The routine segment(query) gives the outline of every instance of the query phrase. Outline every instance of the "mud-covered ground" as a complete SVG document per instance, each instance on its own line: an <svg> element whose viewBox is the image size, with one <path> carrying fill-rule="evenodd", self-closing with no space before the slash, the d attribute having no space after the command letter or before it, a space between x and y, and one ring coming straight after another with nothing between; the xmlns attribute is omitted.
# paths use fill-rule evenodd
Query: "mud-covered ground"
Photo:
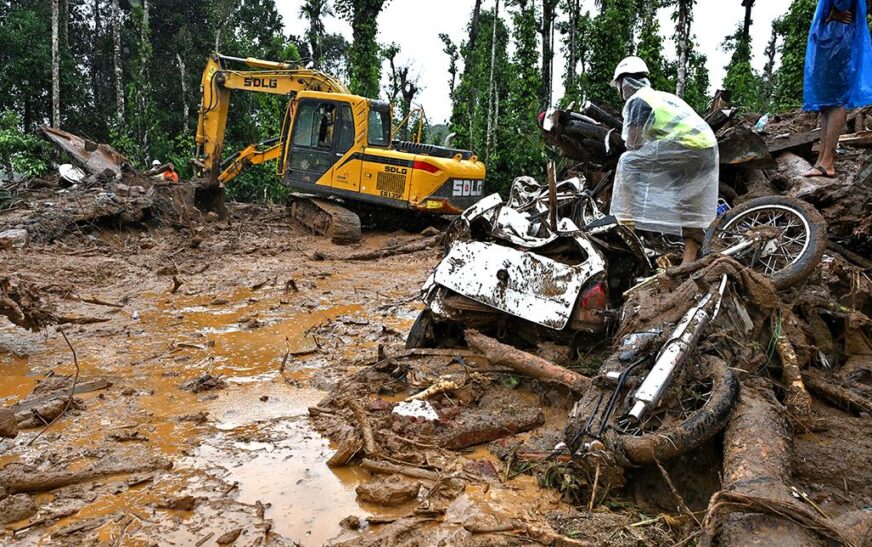
<svg viewBox="0 0 872 547"><path fill-rule="evenodd" d="M106 543L120 545L321 544L346 541L356 544L571 544L672 545L695 529L656 468L633 471L626 490L600 494L588 512L589 494L575 488L558 464L506 465L504 448L523 441L547 451L558 440L571 400L567 392L496 370L469 371L474 366L450 355L383 359L402 354L403 340L419 310L418 289L439 258L438 247L377 260L351 261L340 257L424 238L415 232L379 230L367 232L358 248L337 246L288 224L283 210L234 205L230 222L208 222L194 229L153 228L72 232L53 243L0 251L0 277L13 274L36 288L62 317L78 317L83 324L62 326L76 357L56 326L34 334L3 320L0 326L0 406L7 407L54 387L68 389L78 362L80 386L106 380L112 385L77 395L71 410L41 435L41 415L14 439L0 439L0 512L7 522L3 542L11 545ZM824 511L836 514L872 506L872 426L868 416L855 416L815 401L815 422L794 439L794 484ZM520 432L489 444L468 445L449 431L438 445L415 441L425 424L391 417L388 407L447 375L463 381L457 401L441 396L435 403L443 413L469 405L491 413L492 423L514 423ZM374 419L380 460L442 471L436 480L377 474L356 464L328 467L327 461L342 449L355 403ZM718 441L665 467L689 507L701 520L710 496L719 489L722 448ZM96 470L90 477L23 498L15 487Z"/></svg>
<svg viewBox="0 0 872 547"><path fill-rule="evenodd" d="M77 544L84 540L192 544L212 534L211 541L236 528L243 528L240 544L251 544L267 530L288 540L316 546L341 535L340 519L380 512L378 508L356 504L354 488L367 474L355 468L331 470L324 463L331 453L329 443L311 429L307 411L339 377L375 355L377 344L399 345L416 312L415 293L437 257L431 252L363 263L311 259L311 255L351 252L287 225L282 210L235 208L232 223L211 223L194 233L167 228L71 234L53 244L2 251L2 271L31 282L63 313L107 320L89 325L63 327L80 365L79 384L106 378L111 387L77 396L84 403L29 446L40 427L23 431L14 439L0 440L0 467L25 464L41 471L77 470L114 461L136 462L164 458L172 462L172 470L127 473L36 495L37 515L7 525L6 543L34 544L45 538ZM32 334L5 321L0 333L0 400L5 407L27 396L47 375L74 375L73 355L56 328ZM223 387L194 393L179 387L207 373L219 379ZM404 233L367 235L361 247L378 248L394 240L421 239ZM9 531L46 518L52 520L12 535ZM173 294L174 277L183 284ZM106 303L85 304L79 298ZM258 501L266 507L259 517Z"/></svg>

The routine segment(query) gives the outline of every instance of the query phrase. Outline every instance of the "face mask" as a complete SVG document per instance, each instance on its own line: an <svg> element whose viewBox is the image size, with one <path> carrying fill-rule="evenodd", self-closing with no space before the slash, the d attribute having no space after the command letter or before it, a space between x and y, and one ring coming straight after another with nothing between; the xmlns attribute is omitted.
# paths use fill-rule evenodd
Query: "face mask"
<svg viewBox="0 0 872 547"><path fill-rule="evenodd" d="M621 79L619 86L621 96L624 101L628 100L640 89L651 85L647 78L636 79L627 77Z"/></svg>

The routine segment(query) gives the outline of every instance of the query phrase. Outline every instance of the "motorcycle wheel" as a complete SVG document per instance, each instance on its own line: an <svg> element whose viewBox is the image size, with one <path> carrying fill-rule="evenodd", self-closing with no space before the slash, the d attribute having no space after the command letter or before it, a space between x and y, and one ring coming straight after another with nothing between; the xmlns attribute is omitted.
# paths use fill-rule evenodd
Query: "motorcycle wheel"
<svg viewBox="0 0 872 547"><path fill-rule="evenodd" d="M761 258L755 253L735 258L741 263L767 276L778 290L794 286L804 281L819 264L827 246L826 222L817 210L807 203L791 198L780 196L772 196L752 199L733 208L717 219L707 231L703 247L703 254L721 251L742 241L748 231L769 227L779 230L778 249L767 257Z"/></svg>
<svg viewBox="0 0 872 547"><path fill-rule="evenodd" d="M699 358L692 366L696 368L688 377L698 380L692 385L686 385L671 411L673 415L657 428L640 427L622 428L620 423L607 434L609 443L623 454L632 465L644 465L673 458L698 447L718 433L726 426L739 394L739 383L736 376L720 358L706 355Z"/></svg>

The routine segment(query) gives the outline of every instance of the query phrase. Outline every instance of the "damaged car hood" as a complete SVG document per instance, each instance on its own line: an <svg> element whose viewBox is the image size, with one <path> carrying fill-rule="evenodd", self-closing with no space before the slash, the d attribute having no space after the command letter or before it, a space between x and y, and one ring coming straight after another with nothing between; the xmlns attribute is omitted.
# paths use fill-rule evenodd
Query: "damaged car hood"
<svg viewBox="0 0 872 547"><path fill-rule="evenodd" d="M603 270L603 261L595 254L583 263L575 266L566 265L534 253L524 252L501 245L471 241L467 242L457 241L433 274L432 281L470 299L504 312L552 329L562 330L569 321L579 294L587 281L594 275Z"/></svg>

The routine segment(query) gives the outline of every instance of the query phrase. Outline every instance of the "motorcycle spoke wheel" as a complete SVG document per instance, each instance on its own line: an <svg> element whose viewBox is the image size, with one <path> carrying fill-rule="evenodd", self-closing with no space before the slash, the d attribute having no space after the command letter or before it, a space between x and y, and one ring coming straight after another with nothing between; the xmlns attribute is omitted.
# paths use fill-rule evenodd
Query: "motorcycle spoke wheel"
<svg viewBox="0 0 872 547"><path fill-rule="evenodd" d="M649 413L643 421L639 423L625 415L618 419L614 428L617 433L637 437L649 433L653 433L672 424L680 423L688 419L708 402L712 394L712 388L713 384L710 378L688 378L688 385L682 389L681 393L672 397L670 402L660 406Z"/></svg>
<svg viewBox="0 0 872 547"><path fill-rule="evenodd" d="M748 232L768 228L777 230L778 234L774 250L764 255L753 250L733 257L745 265L757 269L766 275L774 275L797 263L807 250L810 243L811 230L807 220L791 208L775 204L753 208L729 221L718 233L719 247L725 249L744 241Z"/></svg>

